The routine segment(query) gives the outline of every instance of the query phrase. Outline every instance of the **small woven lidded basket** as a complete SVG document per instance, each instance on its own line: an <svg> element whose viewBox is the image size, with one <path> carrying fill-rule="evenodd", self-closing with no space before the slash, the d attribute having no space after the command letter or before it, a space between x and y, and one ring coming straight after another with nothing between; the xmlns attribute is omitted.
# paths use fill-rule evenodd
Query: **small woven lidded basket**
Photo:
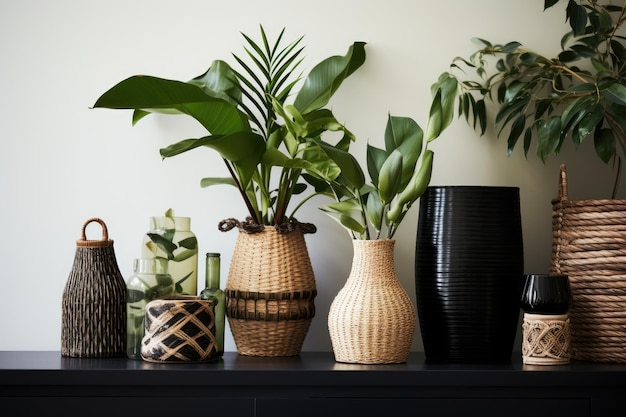
<svg viewBox="0 0 626 417"><path fill-rule="evenodd" d="M145 327L145 334L142 340L141 355L143 360L151 362L206 362L217 359L217 344L215 334L215 321L214 304L212 300L202 300L196 296L185 296L179 295L150 301L146 306Z"/></svg>
<svg viewBox="0 0 626 417"><path fill-rule="evenodd" d="M243 355L258 356L294 356L299 354L315 313L314 299L317 294L314 275L303 232L297 224L292 230L280 231L272 227L265 227L249 232L241 227L235 246L228 274L225 292L227 300L226 314L238 352Z"/></svg>
<svg viewBox="0 0 626 417"><path fill-rule="evenodd" d="M76 251L72 269L70 273L63 292L62 304L61 355L67 357L82 357L97 358L126 356L125 346L126 338L126 285L118 266L113 246L113 240L108 239L108 230L103 220L94 217L87 220L83 225L80 239L76 241ZM86 227L93 222L99 223L102 228L102 240L86 240Z"/></svg>
<svg viewBox="0 0 626 417"><path fill-rule="evenodd" d="M626 200L605 199L593 200L569 200L567 189L567 178L565 165L560 165L559 196L552 200L553 211L552 218L553 231L551 273L568 275L572 292L572 305L569 311L571 339L571 355L573 359L601 362L626 363Z"/></svg>

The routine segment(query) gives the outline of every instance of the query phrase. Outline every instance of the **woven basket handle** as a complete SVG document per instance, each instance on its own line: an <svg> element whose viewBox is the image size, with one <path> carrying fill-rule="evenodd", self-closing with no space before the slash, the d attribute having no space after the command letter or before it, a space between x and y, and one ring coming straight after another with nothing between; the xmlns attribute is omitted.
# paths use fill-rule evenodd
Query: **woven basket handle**
<svg viewBox="0 0 626 417"><path fill-rule="evenodd" d="M560 166L559 185L559 190L558 199L562 201L567 201L568 199L568 194L567 175L566 168L565 164L561 164Z"/></svg>
<svg viewBox="0 0 626 417"><path fill-rule="evenodd" d="M86 234L86 229L89 224L93 222L96 222L100 224L102 228L102 241L108 241L109 239L108 234L108 230L106 226L106 225L102 219L95 217L88 219L84 224L82 228L81 236L81 240L86 241L87 241Z"/></svg>

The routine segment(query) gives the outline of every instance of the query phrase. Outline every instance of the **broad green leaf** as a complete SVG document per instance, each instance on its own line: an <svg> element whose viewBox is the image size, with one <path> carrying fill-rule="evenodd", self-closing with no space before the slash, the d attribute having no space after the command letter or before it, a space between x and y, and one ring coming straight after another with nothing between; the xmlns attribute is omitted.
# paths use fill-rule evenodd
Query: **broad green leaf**
<svg viewBox="0 0 626 417"><path fill-rule="evenodd" d="M195 255L197 255L197 250L185 250L178 253L176 254L173 259L176 262L180 262L190 258Z"/></svg>
<svg viewBox="0 0 626 417"><path fill-rule="evenodd" d="M423 131L413 119L406 117L399 117L390 115L386 126L385 135L386 152L389 154L397 150L402 156L402 174L399 182L397 186L399 190L403 189L411 178L414 169L422 150L423 136Z"/></svg>
<svg viewBox="0 0 626 417"><path fill-rule="evenodd" d="M573 0L569 0L567 8L567 16L574 35L578 36L584 34L587 21L587 15L585 7L578 4Z"/></svg>
<svg viewBox="0 0 626 417"><path fill-rule="evenodd" d="M168 259L173 259L173 252L177 249L177 245L170 240L164 237L159 234L153 233L148 233L147 235L150 239L155 244L162 250L167 254Z"/></svg>
<svg viewBox="0 0 626 417"><path fill-rule="evenodd" d="M324 107L345 79L364 63L365 59L365 42L355 42L349 49L345 56L332 56L322 61L314 67L305 79L302 87L297 94L294 101L294 105L301 113L305 114L317 109Z"/></svg>
<svg viewBox="0 0 626 417"><path fill-rule="evenodd" d="M382 222L382 218L384 207L377 192L374 191L367 194L366 210L367 216L370 222L376 231L380 230Z"/></svg>
<svg viewBox="0 0 626 417"><path fill-rule="evenodd" d="M250 130L246 117L230 102L208 95L198 86L188 83L149 76L134 76L122 81L100 96L93 107L98 108L125 109L136 109L149 112L174 113L181 113L189 115L198 121L212 134L228 134L240 131Z"/></svg>
<svg viewBox="0 0 626 417"><path fill-rule="evenodd" d="M386 151L382 149L373 146L368 143L367 146L366 155L367 167L370 178L374 184L378 184L379 173L382 166L388 155Z"/></svg>
<svg viewBox="0 0 626 417"><path fill-rule="evenodd" d="M430 182L432 173L433 166L434 154L432 150L428 149L424 152L419 169L415 171L415 172L406 188L401 193L398 198L398 202L402 205L408 204L410 205L418 199L426 190Z"/></svg>
<svg viewBox="0 0 626 417"><path fill-rule="evenodd" d="M592 132L596 129L596 126L600 125L604 118L604 108L601 104L597 104L588 110L586 115L582 119L578 125L577 132L579 136L581 142Z"/></svg>
<svg viewBox="0 0 626 417"><path fill-rule="evenodd" d="M596 129L594 136L594 146L597 154L603 162L608 163L615 154L616 152L616 139L613 130L606 128Z"/></svg>
<svg viewBox="0 0 626 417"><path fill-rule="evenodd" d="M390 202L399 191L399 186L402 179L402 155L398 150L394 150L384 162L379 174L379 179L377 188L382 202L384 204Z"/></svg>
<svg viewBox="0 0 626 417"><path fill-rule="evenodd" d="M196 249L197 247L197 241L196 237L188 237L178 242L178 246L181 247L188 249Z"/></svg>
<svg viewBox="0 0 626 417"><path fill-rule="evenodd" d="M523 133L526 121L526 118L524 114L520 114L512 124L509 136L507 142L508 155L511 155L512 151L514 148L518 140L522 133Z"/></svg>
<svg viewBox="0 0 626 417"><path fill-rule="evenodd" d="M539 125L537 132L538 139L537 152L538 156L544 163L548 156L555 152L559 145L561 134L561 121L559 116L553 116Z"/></svg>
<svg viewBox="0 0 626 417"><path fill-rule="evenodd" d="M626 87L623 85L616 82L611 84L605 91L604 96L610 101L622 105L626 105Z"/></svg>
<svg viewBox="0 0 626 417"><path fill-rule="evenodd" d="M333 161L340 170L343 177L349 181L354 189L360 189L365 183L365 176L357 160L348 152L333 146L321 140L314 140L313 142L321 148L321 149L331 161Z"/></svg>
<svg viewBox="0 0 626 417"><path fill-rule="evenodd" d="M190 84L196 85L202 89L205 93L214 97L221 98L236 105L241 102L242 94L241 87L238 83L235 73L229 65L225 62L220 60L215 60L205 73L189 81Z"/></svg>
<svg viewBox="0 0 626 417"><path fill-rule="evenodd" d="M202 178L200 182L200 186L203 188L216 185L229 185L236 186L236 184L233 178L231 177L209 177L207 178Z"/></svg>

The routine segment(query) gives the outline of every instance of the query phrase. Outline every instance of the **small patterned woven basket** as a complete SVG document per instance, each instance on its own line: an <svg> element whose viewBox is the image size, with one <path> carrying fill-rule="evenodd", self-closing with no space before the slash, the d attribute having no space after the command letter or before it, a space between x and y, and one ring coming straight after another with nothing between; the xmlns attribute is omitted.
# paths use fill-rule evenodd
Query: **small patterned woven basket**
<svg viewBox="0 0 626 417"><path fill-rule="evenodd" d="M145 328L145 334L142 341L141 352L142 359L151 362L204 362L211 361L217 358L217 344L215 336L215 324L214 305L212 300L202 300L198 297L192 296L174 296L170 298L153 300L146 305Z"/></svg>
<svg viewBox="0 0 626 417"><path fill-rule="evenodd" d="M125 346L126 342L126 285L118 266L113 246L113 240L109 239L106 224L99 218L95 217L87 220L83 225L80 239L76 241L76 252L72 268L63 291L62 304L61 356L97 358L126 356ZM86 227L96 221L102 228L102 240L88 240L86 236Z"/></svg>
<svg viewBox="0 0 626 417"><path fill-rule="evenodd" d="M569 313L571 324L571 353L573 359L601 362L626 363L626 200L569 200L567 190L567 178L565 166L560 169L559 196L552 200L553 209L552 220L553 231L551 273L569 275L573 301Z"/></svg>
<svg viewBox="0 0 626 417"><path fill-rule="evenodd" d="M299 354L315 313L314 299L317 294L314 275L303 233L299 227L287 232L282 233L271 227L267 227L249 234L241 229L236 242L225 291L227 299L227 318L239 353L243 355L260 356L294 356Z"/></svg>

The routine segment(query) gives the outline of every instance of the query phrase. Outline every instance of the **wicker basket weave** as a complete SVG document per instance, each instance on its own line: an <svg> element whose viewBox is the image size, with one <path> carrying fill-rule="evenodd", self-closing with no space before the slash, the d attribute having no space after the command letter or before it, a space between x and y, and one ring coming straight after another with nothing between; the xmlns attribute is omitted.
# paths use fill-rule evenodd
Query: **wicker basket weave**
<svg viewBox="0 0 626 417"><path fill-rule="evenodd" d="M410 298L398 279L395 268L394 249L396 240L353 240L354 253L350 274L344 286L332 302L328 317L329 332L336 361L349 363L374 364L403 363L407 361L416 326L416 313Z"/></svg>
<svg viewBox="0 0 626 417"><path fill-rule="evenodd" d="M243 355L260 356L294 356L299 354L315 313L314 299L317 294L314 275L303 233L298 227L288 233L280 233L273 228L267 227L253 233L239 232L229 270L225 292L227 300L227 318L239 353Z"/></svg>
<svg viewBox="0 0 626 417"><path fill-rule="evenodd" d="M571 321L571 351L573 359L601 362L626 363L626 200L568 200L567 179L565 165L560 168L559 196L552 200L553 210L553 232L551 273L569 275L573 301L569 314Z"/></svg>
<svg viewBox="0 0 626 417"><path fill-rule="evenodd" d="M61 355L71 357L121 357L126 355L125 347L126 337L126 286L116 260L113 245L113 240L109 240L106 224L101 219L93 217L87 220L82 227L81 239L77 240L74 262L63 292L62 307ZM93 222L99 223L102 228L102 240L86 240L86 227Z"/></svg>
<svg viewBox="0 0 626 417"><path fill-rule="evenodd" d="M217 344L215 334L215 324L214 305L212 300L202 300L198 297L192 296L179 296L170 298L153 300L146 305L145 334L142 341L141 356L143 360L151 362L207 362L217 359Z"/></svg>

